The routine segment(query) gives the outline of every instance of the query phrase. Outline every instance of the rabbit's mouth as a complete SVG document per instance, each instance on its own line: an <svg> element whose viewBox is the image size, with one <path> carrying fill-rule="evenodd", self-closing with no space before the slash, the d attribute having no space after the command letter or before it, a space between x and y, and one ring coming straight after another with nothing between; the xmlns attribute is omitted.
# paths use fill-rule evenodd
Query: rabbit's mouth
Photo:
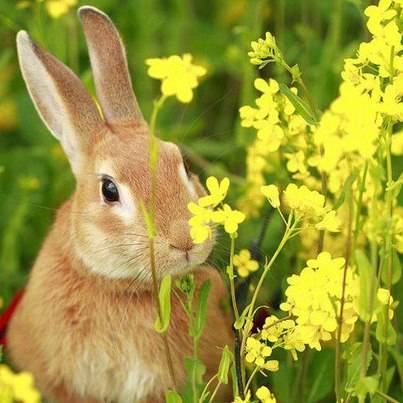
<svg viewBox="0 0 403 403"><path fill-rule="evenodd" d="M170 248L169 259L170 261L162 271L165 274L178 275L182 275L192 270L199 265L203 264L207 259L212 249L213 242L206 242L205 244L199 245L194 245L190 248L186 250L179 250L174 248Z"/></svg>

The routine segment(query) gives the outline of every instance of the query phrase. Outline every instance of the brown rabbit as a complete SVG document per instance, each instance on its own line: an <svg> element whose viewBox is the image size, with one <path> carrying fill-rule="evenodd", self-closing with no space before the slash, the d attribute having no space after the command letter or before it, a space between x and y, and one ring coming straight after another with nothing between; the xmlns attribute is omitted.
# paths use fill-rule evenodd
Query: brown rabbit
<svg viewBox="0 0 403 403"><path fill-rule="evenodd" d="M18 33L17 44L20 67L36 109L52 134L60 141L70 161L77 183L75 193L59 210L54 224L36 260L24 296L13 317L7 334L9 355L17 368L33 372L37 384L45 397L58 402L155 402L163 400L164 391L172 386L168 371L161 336L152 329L156 314L151 289L150 260L146 229L140 205L150 201L149 132L133 93L123 46L115 27L106 15L93 7L81 7L79 13L89 50L97 94L102 114L75 74L58 60L35 44L24 30ZM201 266L211 252L213 240L197 245L193 244L189 234L187 204L205 193L197 177L186 169L178 146L160 140L156 184L156 224L158 235L155 241L157 269L159 278L168 273L176 277L194 268L194 276L199 284L209 278L212 284L205 332L200 344L199 355L206 365L210 376L216 371L223 346L230 343L230 321L220 309L220 301L225 295L225 288L218 273L209 267ZM186 317L177 297L172 297L172 315L168 336L178 387L182 386L185 376L184 357L192 354L192 343L189 337Z"/></svg>

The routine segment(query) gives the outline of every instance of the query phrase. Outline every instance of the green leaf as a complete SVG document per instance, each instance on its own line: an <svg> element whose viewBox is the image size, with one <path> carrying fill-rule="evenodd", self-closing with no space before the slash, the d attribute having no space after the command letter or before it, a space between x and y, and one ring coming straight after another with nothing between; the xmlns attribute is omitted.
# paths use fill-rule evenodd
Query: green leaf
<svg viewBox="0 0 403 403"><path fill-rule="evenodd" d="M360 318L364 321L370 320L371 315L371 311L373 311L373 301L370 301L371 297L371 290L371 286L375 272L373 267L370 263L365 253L361 250L355 250L355 259L358 267L359 275L360 286L359 301L359 314ZM373 294L371 298L375 298Z"/></svg>
<svg viewBox="0 0 403 403"><path fill-rule="evenodd" d="M159 293L159 302L161 309L161 316L162 314L161 321L159 315L157 318L154 325L156 331L160 333L164 333L168 328L170 320L171 310L171 275L167 275L162 278Z"/></svg>
<svg viewBox="0 0 403 403"><path fill-rule="evenodd" d="M397 338L396 332L388 316L387 312L389 309L389 307L383 307L377 315L376 338L380 343L385 343L389 345L395 345Z"/></svg>
<svg viewBox="0 0 403 403"><path fill-rule="evenodd" d="M217 375L219 381L223 384L227 384L228 382L228 373L230 368L233 361L233 355L231 351L227 345L226 345L223 350L221 358Z"/></svg>
<svg viewBox="0 0 403 403"><path fill-rule="evenodd" d="M206 319L207 308L208 296L211 288L211 284L209 280L208 280L203 283L200 292L198 302L198 309L196 313L196 317L192 324L191 328L189 330L190 336L197 340L200 338L203 333L204 328Z"/></svg>
<svg viewBox="0 0 403 403"><path fill-rule="evenodd" d="M309 107L299 96L295 94L284 84L280 83L279 85L281 93L287 97L296 110L305 121L309 124L313 125L317 125L318 122L314 119L313 115Z"/></svg>
<svg viewBox="0 0 403 403"><path fill-rule="evenodd" d="M168 390L165 394L165 402L168 403L182 403L183 401L181 397L178 393L174 391Z"/></svg>
<svg viewBox="0 0 403 403"><path fill-rule="evenodd" d="M357 172L353 172L346 180L343 187L342 192L341 192L339 197L336 201L333 208L336 210L344 203L347 194L350 194L352 185L356 179L358 175L357 176Z"/></svg>
<svg viewBox="0 0 403 403"><path fill-rule="evenodd" d="M239 317L235 322L234 324L234 328L238 330L242 328L245 322L246 318L246 316L249 310L250 304L248 304L244 309L243 311Z"/></svg>
<svg viewBox="0 0 403 403"><path fill-rule="evenodd" d="M194 357L185 357L186 380L183 392L183 397L185 402L193 402L198 401L199 396L200 396L204 386L203 377L206 371L205 365L198 359Z"/></svg>
<svg viewBox="0 0 403 403"><path fill-rule="evenodd" d="M379 377L377 376L365 376L367 377L360 378L355 388L355 392L358 397L362 399L366 399L365 398L368 393L371 397L374 395L378 387L379 383Z"/></svg>
<svg viewBox="0 0 403 403"><path fill-rule="evenodd" d="M395 284L400 280L401 276L401 266L399 256L395 249L394 251L393 249L392 256L392 284ZM390 283L389 282L389 274L387 269L385 268L381 273L382 281L386 284Z"/></svg>
<svg viewBox="0 0 403 403"><path fill-rule="evenodd" d="M294 82L298 81L298 80L301 76L302 75L299 67L297 63L296 65L292 66L291 69L292 81Z"/></svg>
<svg viewBox="0 0 403 403"><path fill-rule="evenodd" d="M345 390L348 392L354 392L356 384L357 384L360 378L361 365L362 353L362 343L354 343L345 353L345 357L348 363L347 368L347 376L345 386ZM372 360L373 354L371 348L369 347L367 355L366 370L368 369L370 364Z"/></svg>

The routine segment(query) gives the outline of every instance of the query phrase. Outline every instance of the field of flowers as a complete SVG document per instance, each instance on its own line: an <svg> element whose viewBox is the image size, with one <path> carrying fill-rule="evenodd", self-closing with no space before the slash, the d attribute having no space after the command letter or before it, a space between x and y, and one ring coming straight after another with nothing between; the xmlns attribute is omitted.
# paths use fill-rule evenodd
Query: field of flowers
<svg viewBox="0 0 403 403"><path fill-rule="evenodd" d="M403 4L402 0L225 0L221 1L95 0L87 2L105 11L114 20L127 47L128 61L139 103L150 124L150 134L179 144L192 170L205 182L208 194L188 206L192 216L189 223L194 244L216 235L216 246L209 260L226 278L229 296L227 304L234 316L234 344L225 347L215 377L204 379L205 366L197 355L197 344L203 329L209 286L202 287L199 305L193 304L195 285L191 274L179 279L163 278L154 291L159 293L159 317L155 327L164 336L169 325L170 293L183 293L190 322L189 334L194 340L194 356L187 358L188 380L183 389L167 391L166 402L213 402L221 386L231 382L234 402L400 402L403 396L403 329L401 261L403 250L402 163L403 147ZM0 313L23 286L58 206L73 192L74 180L60 146L49 134L34 110L19 72L14 43L17 30L27 29L32 37L72 68L94 94L86 49L76 16L77 0L1 0L0 5L0 265ZM0 403L42 401L30 373L14 373L0 349ZM154 235L152 212L144 211L151 243Z"/></svg>

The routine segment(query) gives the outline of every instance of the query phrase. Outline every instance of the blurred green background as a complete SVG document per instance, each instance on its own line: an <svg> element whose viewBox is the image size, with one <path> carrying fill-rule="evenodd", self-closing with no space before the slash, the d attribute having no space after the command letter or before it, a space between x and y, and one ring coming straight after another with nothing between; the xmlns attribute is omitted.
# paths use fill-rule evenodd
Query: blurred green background
<svg viewBox="0 0 403 403"><path fill-rule="evenodd" d="M299 63L305 81L319 108L324 110L337 95L344 58L352 56L360 42L368 39L363 12L370 0L104 0L89 1L62 0L24 1L0 0L0 294L6 305L17 290L24 286L28 274L57 208L74 190L74 180L60 147L41 122L31 102L18 68L15 46L15 36L19 29L26 29L34 39L68 65L79 75L94 95L88 56L75 8L88 3L100 8L112 18L119 30L127 47L128 60L136 94L145 116L149 118L153 102L159 93L159 83L147 76L145 59L189 52L193 54L196 63L209 69L191 104L185 106L170 98L159 116L158 130L161 137L177 143L185 150L193 170L203 179L210 174L219 176L230 175L233 184L230 197L235 201L243 191L245 168L245 148L255 137L254 130L240 128L238 114L239 106L253 103L256 94L253 85L254 78L261 74L289 83L289 77L272 65L261 73L249 61L247 54L251 42L268 30L274 33L289 65ZM303 393L307 402L325 401L332 389L333 351L326 349L321 353L309 352L294 366L285 353L282 362L289 362L269 380L280 402L301 401ZM267 292L273 303L283 289L286 276L296 269L295 251L298 244L291 242L276 264L283 270L275 270L269 274ZM250 241L257 238L262 225L262 218L250 220L243 225L238 247L249 247ZM282 227L279 219L273 218L260 249L267 255L277 245ZM224 269L228 249L227 238L220 238L211 261ZM67 8L58 19L49 15L50 6ZM311 364L308 373L304 373L308 360Z"/></svg>

